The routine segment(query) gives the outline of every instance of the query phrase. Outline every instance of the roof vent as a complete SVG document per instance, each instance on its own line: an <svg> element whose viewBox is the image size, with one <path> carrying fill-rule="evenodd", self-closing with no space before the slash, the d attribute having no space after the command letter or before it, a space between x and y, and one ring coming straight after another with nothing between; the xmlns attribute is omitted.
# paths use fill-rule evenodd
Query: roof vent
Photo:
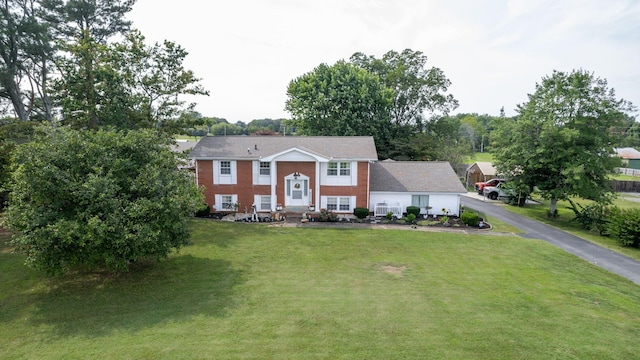
<svg viewBox="0 0 640 360"><path fill-rule="evenodd" d="M258 150L258 147L256 143L254 146L255 151L256 150Z"/></svg>

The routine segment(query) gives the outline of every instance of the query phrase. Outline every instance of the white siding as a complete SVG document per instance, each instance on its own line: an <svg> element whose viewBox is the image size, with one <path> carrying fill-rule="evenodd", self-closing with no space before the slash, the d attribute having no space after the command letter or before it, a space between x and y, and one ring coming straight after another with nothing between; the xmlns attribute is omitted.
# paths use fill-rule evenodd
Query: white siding
<svg viewBox="0 0 640 360"><path fill-rule="evenodd" d="M253 185L270 185L271 183L271 175L261 175L260 172L260 161L258 160L254 160L256 161L252 161L252 175ZM275 170L276 169L270 168L270 172L274 172Z"/></svg>
<svg viewBox="0 0 640 360"><path fill-rule="evenodd" d="M231 174L227 175L220 174L220 160L213 160L213 174L214 184L217 185L223 184L228 185L233 185L237 184L237 161L230 161L231 169Z"/></svg>
<svg viewBox="0 0 640 360"><path fill-rule="evenodd" d="M380 203L384 203L391 205L401 204L404 213L406 212L406 208L412 204L412 195L429 195L429 205L431 208L428 214L442 215L444 214L442 210L443 208L450 213L448 215L459 216L460 198L460 194L449 194L443 193L439 194L435 193L416 193L394 192L371 192L370 197L370 211L374 212L376 204Z"/></svg>
<svg viewBox="0 0 640 360"><path fill-rule="evenodd" d="M341 186L356 186L358 177L358 163L353 161L334 161L340 163L348 162L350 165L350 175L346 176L342 176L338 175L330 176L327 175L328 163L320 163L320 185ZM339 167L338 172L339 174Z"/></svg>

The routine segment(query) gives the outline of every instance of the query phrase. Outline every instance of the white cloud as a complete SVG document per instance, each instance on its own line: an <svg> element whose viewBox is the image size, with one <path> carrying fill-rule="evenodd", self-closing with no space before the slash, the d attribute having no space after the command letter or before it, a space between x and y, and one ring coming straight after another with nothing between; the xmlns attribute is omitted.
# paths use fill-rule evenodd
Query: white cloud
<svg viewBox="0 0 640 360"><path fill-rule="evenodd" d="M272 1L246 0L206 2L183 0L179 2L164 0L139 0L129 16L150 41L172 40L185 47L190 54L186 62L213 96L196 98L197 110L207 116L224 117L231 121L249 121L256 118L277 118L290 116L284 110L287 84L293 79L312 70L321 63L332 64L357 52L379 57L389 50L400 51L407 48L422 52L429 57L428 66L440 67L453 84L450 90L460 102L459 112L497 113L502 105L510 115L516 105L525 101L537 82L555 69L567 71L579 68L587 69L608 80L619 96L640 105L640 29L640 2L617 0L604 2L597 0L532 1L526 0L491 1L383 0L278 0Z"/></svg>

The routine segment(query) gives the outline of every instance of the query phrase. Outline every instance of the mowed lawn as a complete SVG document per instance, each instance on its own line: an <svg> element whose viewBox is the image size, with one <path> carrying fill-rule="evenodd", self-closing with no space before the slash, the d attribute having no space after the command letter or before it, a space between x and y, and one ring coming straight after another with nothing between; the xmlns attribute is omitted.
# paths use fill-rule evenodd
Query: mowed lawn
<svg viewBox="0 0 640 360"><path fill-rule="evenodd" d="M204 220L193 222L193 244L153 267L140 263L133 273L115 276L99 273L50 278L21 266L24 259L3 245L0 255L0 358L5 359L598 359L630 359L639 357L640 321L640 287L540 241L493 235L470 235L412 230L385 230L281 227L258 224L223 223Z"/></svg>

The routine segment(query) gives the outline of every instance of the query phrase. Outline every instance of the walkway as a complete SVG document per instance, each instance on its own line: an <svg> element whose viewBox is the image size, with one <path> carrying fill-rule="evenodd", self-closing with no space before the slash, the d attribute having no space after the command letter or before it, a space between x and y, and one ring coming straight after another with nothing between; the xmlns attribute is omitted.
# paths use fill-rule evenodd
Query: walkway
<svg viewBox="0 0 640 360"><path fill-rule="evenodd" d="M595 265L626 278L640 285L640 262L628 257L547 225L508 211L489 200L485 201L481 197L469 196L464 196L461 201L464 206L484 213L494 218L519 228L526 232L520 236L527 238L543 240L579 257Z"/></svg>

